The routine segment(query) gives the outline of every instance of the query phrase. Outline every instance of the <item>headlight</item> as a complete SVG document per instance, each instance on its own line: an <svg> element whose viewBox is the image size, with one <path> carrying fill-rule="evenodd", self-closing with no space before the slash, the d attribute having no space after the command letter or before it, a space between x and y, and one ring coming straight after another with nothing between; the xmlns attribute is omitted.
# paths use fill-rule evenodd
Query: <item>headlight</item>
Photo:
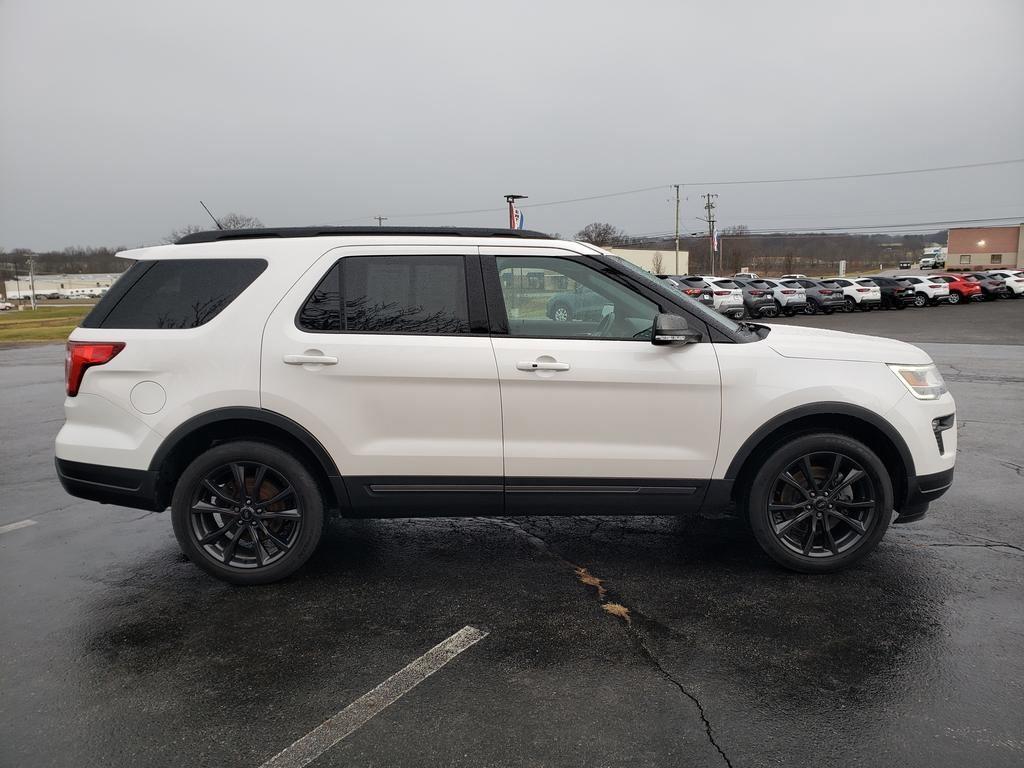
<svg viewBox="0 0 1024 768"><path fill-rule="evenodd" d="M948 391L942 376L934 364L924 365L910 365L888 364L889 368L897 375L915 397L922 400L935 400Z"/></svg>

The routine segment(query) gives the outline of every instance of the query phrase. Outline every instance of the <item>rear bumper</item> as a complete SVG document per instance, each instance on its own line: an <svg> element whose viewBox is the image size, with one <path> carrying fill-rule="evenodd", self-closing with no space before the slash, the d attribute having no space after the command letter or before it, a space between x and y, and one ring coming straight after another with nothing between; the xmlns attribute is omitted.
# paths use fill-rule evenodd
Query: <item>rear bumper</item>
<svg viewBox="0 0 1024 768"><path fill-rule="evenodd" d="M121 468L77 462L56 458L55 463L57 475L66 492L73 496L98 502L152 511L162 511L167 505L158 497L158 473L154 471Z"/></svg>

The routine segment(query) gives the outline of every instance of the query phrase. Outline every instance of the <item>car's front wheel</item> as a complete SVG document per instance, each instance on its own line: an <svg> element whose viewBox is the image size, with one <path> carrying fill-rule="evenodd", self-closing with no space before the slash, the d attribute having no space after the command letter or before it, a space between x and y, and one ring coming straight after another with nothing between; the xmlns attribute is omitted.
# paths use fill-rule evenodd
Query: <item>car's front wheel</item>
<svg viewBox="0 0 1024 768"><path fill-rule="evenodd" d="M200 455L188 466L179 479L172 498L172 524L180 547L193 562L216 577L232 583L245 585L270 583L288 576L306 562L320 541L324 524L323 500L316 480L293 455L268 444L248 440L219 445Z"/></svg>
<svg viewBox="0 0 1024 768"><path fill-rule="evenodd" d="M821 573L835 571L855 563L872 551L883 536L889 524L893 507L892 483L884 465L877 455L863 443L838 434L824 433L807 435L778 444L763 462L754 477L746 500L749 521L757 541L768 555L787 568L806 573Z"/></svg>
<svg viewBox="0 0 1024 768"><path fill-rule="evenodd" d="M959 293L955 291L951 291L949 294L948 303L953 305L961 303L961 297Z"/></svg>
<svg viewBox="0 0 1024 768"><path fill-rule="evenodd" d="M552 315L553 319L559 322L564 322L572 319L572 314L567 304L559 303L553 307Z"/></svg>

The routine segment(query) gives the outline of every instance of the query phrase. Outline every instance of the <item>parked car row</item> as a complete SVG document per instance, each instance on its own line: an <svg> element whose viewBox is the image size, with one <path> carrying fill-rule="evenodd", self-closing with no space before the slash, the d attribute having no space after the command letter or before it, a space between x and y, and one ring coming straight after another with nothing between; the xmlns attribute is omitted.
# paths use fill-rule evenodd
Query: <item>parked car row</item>
<svg viewBox="0 0 1024 768"><path fill-rule="evenodd" d="M902 310L909 306L922 307L946 303L952 304L1020 297L1024 294L1024 270L994 270L989 272L945 274L912 274L889 277L838 277L813 279L801 274L791 274L769 280L747 272L723 278L711 275L658 275L665 281L688 296L734 319L792 316L798 313L814 314L841 311L870 311L877 308Z"/></svg>

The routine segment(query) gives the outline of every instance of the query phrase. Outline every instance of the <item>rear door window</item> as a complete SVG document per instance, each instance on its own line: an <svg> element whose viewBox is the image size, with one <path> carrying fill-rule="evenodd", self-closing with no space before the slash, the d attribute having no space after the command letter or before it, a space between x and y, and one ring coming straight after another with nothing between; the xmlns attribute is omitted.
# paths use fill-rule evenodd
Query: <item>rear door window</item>
<svg viewBox="0 0 1024 768"><path fill-rule="evenodd" d="M181 260L139 261L123 274L82 322L83 328L141 329L184 329L198 327L212 320L243 292L266 268L267 261L260 259L191 259Z"/></svg>
<svg viewBox="0 0 1024 768"><path fill-rule="evenodd" d="M306 300L297 317L297 325L304 330L316 332L380 333L385 334L435 334L442 335L471 333L464 256L423 256L346 256L335 264Z"/></svg>

